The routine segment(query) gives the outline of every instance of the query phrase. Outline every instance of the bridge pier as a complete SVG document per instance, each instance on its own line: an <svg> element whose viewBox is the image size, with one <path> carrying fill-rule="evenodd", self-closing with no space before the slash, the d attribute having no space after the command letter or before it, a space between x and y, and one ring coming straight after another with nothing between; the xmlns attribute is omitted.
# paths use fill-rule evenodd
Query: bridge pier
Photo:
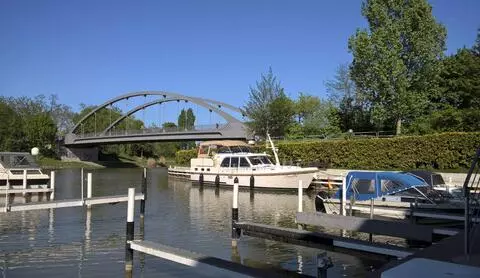
<svg viewBox="0 0 480 278"><path fill-rule="evenodd" d="M91 161L98 161L99 159L99 148L94 146L90 147L70 147L62 146L60 151L61 155L61 160L70 160Z"/></svg>

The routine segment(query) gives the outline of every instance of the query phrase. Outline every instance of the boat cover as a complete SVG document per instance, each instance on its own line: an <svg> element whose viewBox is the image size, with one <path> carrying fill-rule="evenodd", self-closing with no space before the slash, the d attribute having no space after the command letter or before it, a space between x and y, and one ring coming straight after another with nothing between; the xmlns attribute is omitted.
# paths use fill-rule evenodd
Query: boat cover
<svg viewBox="0 0 480 278"><path fill-rule="evenodd" d="M428 185L425 181L411 174L394 172L370 172L350 171L346 178L346 189L347 191L346 198L349 199L353 196L355 200L365 201L400 192L416 187L423 187ZM336 193L334 197L340 199L342 189L340 188Z"/></svg>

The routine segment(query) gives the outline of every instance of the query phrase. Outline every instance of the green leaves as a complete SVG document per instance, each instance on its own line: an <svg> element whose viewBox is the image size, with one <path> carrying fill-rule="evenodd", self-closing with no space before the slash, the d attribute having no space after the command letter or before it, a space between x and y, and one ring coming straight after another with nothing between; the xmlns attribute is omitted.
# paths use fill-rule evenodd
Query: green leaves
<svg viewBox="0 0 480 278"><path fill-rule="evenodd" d="M369 30L359 30L349 39L349 49L354 57L351 68L351 75L359 92L366 97L371 104L373 119L378 127L389 123L397 122L397 132L400 132L400 125L402 121L411 119L421 114L426 107L428 95L437 90L439 73L437 65L444 49L446 32L444 27L435 21L431 13L431 8L426 0L407 1L403 0L366 0L362 6L362 13L369 23Z"/></svg>

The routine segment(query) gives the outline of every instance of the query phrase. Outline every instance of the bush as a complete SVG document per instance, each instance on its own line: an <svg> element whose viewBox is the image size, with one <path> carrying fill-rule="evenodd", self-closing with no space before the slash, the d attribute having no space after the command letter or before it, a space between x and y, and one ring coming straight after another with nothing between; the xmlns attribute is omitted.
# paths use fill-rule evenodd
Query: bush
<svg viewBox="0 0 480 278"><path fill-rule="evenodd" d="M394 170L429 169L464 169L470 167L471 160L476 150L480 145L480 132L472 133L447 133L419 136L405 136L389 138L382 138L335 140L312 141L308 142L302 141L277 143L280 161L301 161L301 165L317 164L332 168L379 170L385 169ZM183 165L189 165L190 159L196 157L196 151L192 150L176 152L176 163ZM260 146L255 149L260 152L266 151L264 146Z"/></svg>
<svg viewBox="0 0 480 278"><path fill-rule="evenodd" d="M301 160L304 165L314 162L332 168L361 169L377 170L382 169L402 170L415 169L451 169L468 168L475 151L480 145L480 132L473 133L448 133L420 136L406 136L390 138L379 138L348 140L338 140L288 143L278 144L280 160L292 161Z"/></svg>
<svg viewBox="0 0 480 278"><path fill-rule="evenodd" d="M197 157L197 150L195 149L192 149L188 150L181 150L177 151L175 157L175 161L177 164L178 165L190 166L190 159Z"/></svg>

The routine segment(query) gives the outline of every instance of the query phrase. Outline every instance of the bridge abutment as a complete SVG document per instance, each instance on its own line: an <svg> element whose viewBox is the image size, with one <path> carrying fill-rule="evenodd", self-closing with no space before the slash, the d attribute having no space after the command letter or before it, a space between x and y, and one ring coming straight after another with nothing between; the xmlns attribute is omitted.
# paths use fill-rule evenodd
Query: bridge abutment
<svg viewBox="0 0 480 278"><path fill-rule="evenodd" d="M62 146L61 149L61 160L70 160L91 161L98 161L99 157L99 148L94 146L90 147L70 147Z"/></svg>

